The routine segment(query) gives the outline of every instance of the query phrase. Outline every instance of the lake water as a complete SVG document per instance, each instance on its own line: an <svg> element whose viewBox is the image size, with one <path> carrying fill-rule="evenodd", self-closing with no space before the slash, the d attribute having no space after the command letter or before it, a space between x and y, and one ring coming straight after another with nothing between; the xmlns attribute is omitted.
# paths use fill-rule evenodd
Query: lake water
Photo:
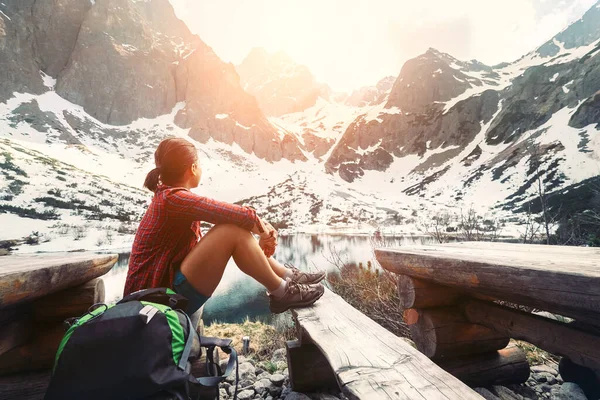
<svg viewBox="0 0 600 400"><path fill-rule="evenodd" d="M290 263L303 270L325 270L332 271L338 268L330 261L337 256L344 262L356 263L374 260L372 238L367 236L329 235L318 235L297 234L280 237L279 244L274 257L282 263ZM264 288L251 278L240 271L231 259L226 269L222 280L212 297L206 304L203 318L206 324L214 321L225 322L243 322L246 318L271 322L271 316L268 306L268 300ZM121 298L128 266L129 254L125 253L120 255L118 262L110 272L103 277L106 287L106 302L114 302ZM402 236L400 237L384 237L386 246L400 246L432 243L432 238L417 236Z"/></svg>

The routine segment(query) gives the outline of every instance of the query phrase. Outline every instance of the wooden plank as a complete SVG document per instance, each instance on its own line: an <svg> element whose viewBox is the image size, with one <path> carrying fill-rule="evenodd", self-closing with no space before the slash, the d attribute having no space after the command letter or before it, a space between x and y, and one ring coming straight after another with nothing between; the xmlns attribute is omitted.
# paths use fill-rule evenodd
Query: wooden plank
<svg viewBox="0 0 600 400"><path fill-rule="evenodd" d="M405 341L385 329L348 304L337 295L326 289L322 298L311 307L292 310L297 323L303 330L303 337L309 338L321 351L328 360L344 393L352 399L434 399L481 399L481 397L467 386L439 367Z"/></svg>
<svg viewBox="0 0 600 400"><path fill-rule="evenodd" d="M327 389L339 390L337 379L330 366L328 361L318 348L312 343L306 341L302 343L298 340L286 342L287 357L290 381L292 389L297 392L307 393L318 391L323 391Z"/></svg>
<svg viewBox="0 0 600 400"><path fill-rule="evenodd" d="M67 318L72 317L78 317L86 313L91 305L104 302L105 298L105 286L102 278L95 278L90 281L75 287L66 289L38 299L33 302L32 307L33 313L37 321L63 321Z"/></svg>
<svg viewBox="0 0 600 400"><path fill-rule="evenodd" d="M516 339L520 339L529 342L554 354L567 357L577 364L594 369L600 370L600 336L584 331L554 320L491 303L474 300L469 300L464 307L465 316L469 321L483 325Z"/></svg>
<svg viewBox="0 0 600 400"><path fill-rule="evenodd" d="M472 387L486 387L494 385L499 385L518 384L526 382L530 374L530 367L527 361L525 353L516 345L512 344L505 348L491 353L474 355L442 360L437 362L441 367L465 383Z"/></svg>
<svg viewBox="0 0 600 400"><path fill-rule="evenodd" d="M531 245L496 243L469 242L434 246L409 246L396 249L375 249L376 256L381 266L389 271L457 288L472 293L477 293L516 303L539 308L590 322L600 321L600 249L559 246Z"/></svg>
<svg viewBox="0 0 600 400"><path fill-rule="evenodd" d="M118 255L102 255L90 252L79 254L10 256L0 257L0 308L15 304L33 300L64 289L82 284L108 272L117 261Z"/></svg>
<svg viewBox="0 0 600 400"><path fill-rule="evenodd" d="M52 368L58 347L65 333L62 323L57 325L37 327L36 336L32 342L20 346L0 355L0 375L4 375Z"/></svg>
<svg viewBox="0 0 600 400"><path fill-rule="evenodd" d="M504 334L495 331L485 326L468 322L458 308L451 306L427 309L412 309L406 310L404 318L410 329L412 338L416 345L418 350L430 358L437 359L490 352L505 348L511 339Z"/></svg>
<svg viewBox="0 0 600 400"><path fill-rule="evenodd" d="M456 304L461 294L454 289L444 286L435 284L424 280L418 279L405 275L398 275L398 281L399 301L401 309L422 308L429 308Z"/></svg>
<svg viewBox="0 0 600 400"><path fill-rule="evenodd" d="M43 399L51 378L51 370L44 370L46 371L33 372L22 374L4 376L0 376L0 400L41 400Z"/></svg>

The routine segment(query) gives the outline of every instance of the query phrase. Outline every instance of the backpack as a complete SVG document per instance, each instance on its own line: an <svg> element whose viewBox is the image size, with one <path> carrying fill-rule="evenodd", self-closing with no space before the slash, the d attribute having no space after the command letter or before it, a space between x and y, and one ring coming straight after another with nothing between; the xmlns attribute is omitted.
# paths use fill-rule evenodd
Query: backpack
<svg viewBox="0 0 600 400"><path fill-rule="evenodd" d="M127 296L115 305L96 304L83 316L65 321L68 329L58 348L51 380L44 399L49 400L101 400L110 399L117 400L216 399L219 393L218 385L235 369L237 379L237 356L230 339L199 337L188 316L181 310L187 307L187 299L169 289L159 288L138 291ZM190 358L199 358L203 347L207 349L207 376L196 378L190 374ZM213 357L216 347L229 355L229 361L223 374ZM237 380L234 398L237 396Z"/></svg>

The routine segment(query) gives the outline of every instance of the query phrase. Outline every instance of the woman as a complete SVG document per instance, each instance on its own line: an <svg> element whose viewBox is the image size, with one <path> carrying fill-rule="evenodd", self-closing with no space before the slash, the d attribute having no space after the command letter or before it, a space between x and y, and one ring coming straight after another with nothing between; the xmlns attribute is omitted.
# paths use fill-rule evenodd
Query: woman
<svg viewBox="0 0 600 400"><path fill-rule="evenodd" d="M286 268L272 257L277 245L277 232L271 225L261 220L251 208L217 201L194 194L189 190L198 186L201 178L202 170L198 162L197 151L193 144L182 138L171 138L161 141L155 153L155 168L147 175L144 186L154 192L154 197L139 226L133 244L125 286L124 295L146 288L159 287L169 287L189 299L188 313L192 314L208 300L221 280L228 261L232 256L238 268L266 287L270 301L270 308L273 313L281 313L292 307L310 306L323 295L324 287L318 283L326 276L323 272L312 274L302 272L295 268ZM215 224L201 239L200 226L201 220ZM259 236L258 242L254 237L253 233Z"/></svg>

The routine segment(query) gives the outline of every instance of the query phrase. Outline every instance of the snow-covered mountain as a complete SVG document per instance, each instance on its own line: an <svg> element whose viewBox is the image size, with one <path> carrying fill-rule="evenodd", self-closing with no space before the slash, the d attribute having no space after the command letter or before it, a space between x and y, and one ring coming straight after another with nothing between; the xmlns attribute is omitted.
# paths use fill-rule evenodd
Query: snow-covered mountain
<svg viewBox="0 0 600 400"><path fill-rule="evenodd" d="M277 226L309 231L341 229L415 231L415 223L430 212L473 205L481 212L509 216L535 194L533 184L541 173L546 190L567 196L600 172L600 2L583 17L547 43L514 62L490 67L476 61L463 62L433 49L407 62L396 79L385 78L372 88L361 89L346 97L325 96L313 78L289 59L268 70L257 68L241 80L235 68L219 59L212 50L177 19L168 0L96 0L39 1L2 0L0 8L0 239L17 239L38 231L43 243L32 250L54 250L116 246L127 242L151 194L140 189L146 172L152 168L153 152L161 139L172 135L188 137L197 145L204 173L198 193L228 201L249 204ZM297 79L309 82L298 90L290 83L286 90L265 83ZM272 113L264 105L274 98L292 107ZM309 92L311 101L285 103L283 97L299 97Z"/></svg>
<svg viewBox="0 0 600 400"><path fill-rule="evenodd" d="M446 54L431 49L424 54L405 63L385 104L355 119L346 131L326 162L326 169L350 182L369 181L381 175L403 177L402 185L395 179L394 188L407 194L450 204L460 201L473 202L490 207L509 202L513 207L534 195L537 176L542 173L547 193L598 175L600 150L598 99L600 87L600 1L579 20L538 49L514 62L491 67L476 61L461 62Z"/></svg>
<svg viewBox="0 0 600 400"><path fill-rule="evenodd" d="M256 97L262 111L269 116L279 116L289 113L301 112L314 105L319 97L328 99L331 91L328 86L317 82L315 77L306 66L298 64L282 51L269 53L263 48L258 47L253 49L237 68L243 88L249 93Z"/></svg>
<svg viewBox="0 0 600 400"><path fill-rule="evenodd" d="M394 76L389 76L382 79L374 86L366 86L353 91L344 101L345 104L356 107L375 106L386 101L396 79Z"/></svg>

